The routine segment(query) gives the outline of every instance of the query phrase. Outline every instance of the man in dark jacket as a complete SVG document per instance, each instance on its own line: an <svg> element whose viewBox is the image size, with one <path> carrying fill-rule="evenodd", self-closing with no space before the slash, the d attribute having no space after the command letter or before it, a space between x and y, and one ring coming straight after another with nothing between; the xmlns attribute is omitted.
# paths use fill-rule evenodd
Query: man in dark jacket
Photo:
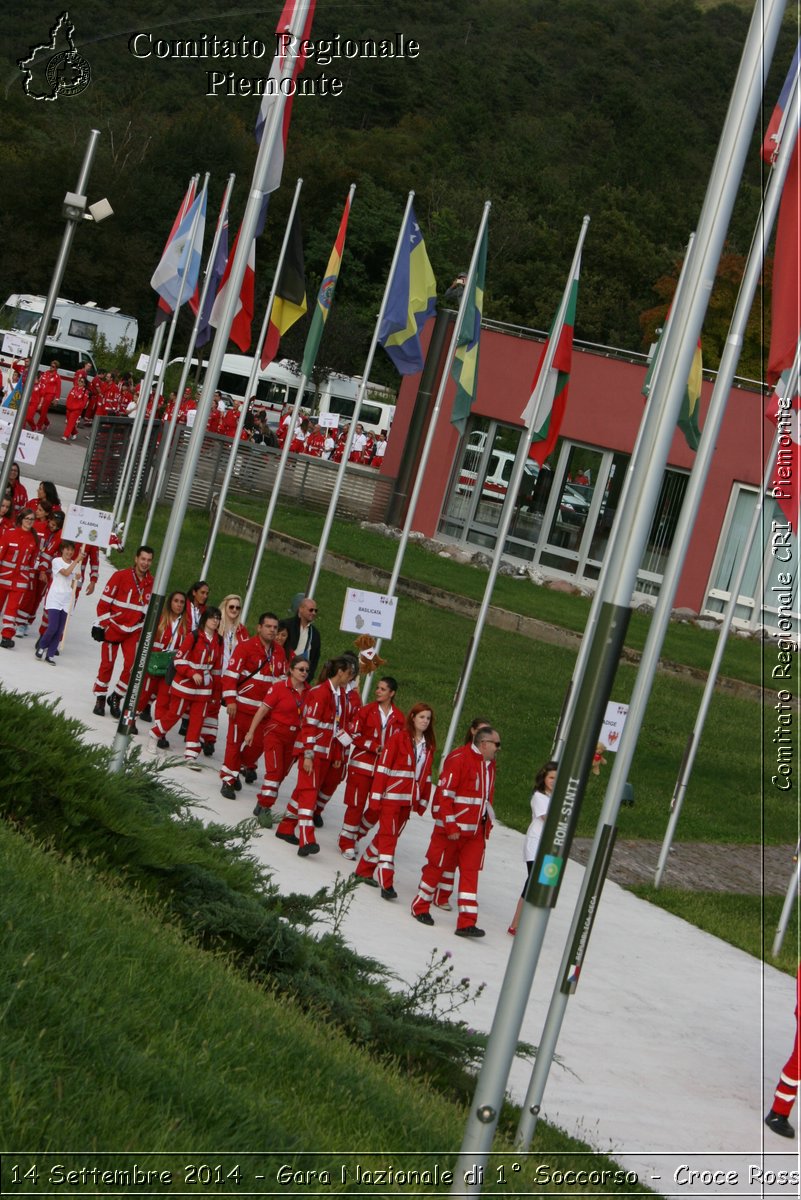
<svg viewBox="0 0 801 1200"><path fill-rule="evenodd" d="M302 599L293 618L289 622L289 631L286 647L288 660L294 654L302 654L309 660L309 677L311 681L315 679L321 651L321 637L313 623L318 613L317 603L313 598L307 596Z"/></svg>

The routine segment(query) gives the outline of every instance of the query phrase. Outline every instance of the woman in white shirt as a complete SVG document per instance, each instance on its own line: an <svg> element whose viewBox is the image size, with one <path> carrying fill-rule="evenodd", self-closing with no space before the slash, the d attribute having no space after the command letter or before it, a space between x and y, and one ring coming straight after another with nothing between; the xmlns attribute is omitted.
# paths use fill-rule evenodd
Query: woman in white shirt
<svg viewBox="0 0 801 1200"><path fill-rule="evenodd" d="M531 798L532 820L526 832L524 847L524 856L527 868L526 887L536 857L557 773L558 764L551 760L541 768L535 779L535 789ZM510 935L515 935L523 904L524 891L519 898L512 922L508 929Z"/></svg>

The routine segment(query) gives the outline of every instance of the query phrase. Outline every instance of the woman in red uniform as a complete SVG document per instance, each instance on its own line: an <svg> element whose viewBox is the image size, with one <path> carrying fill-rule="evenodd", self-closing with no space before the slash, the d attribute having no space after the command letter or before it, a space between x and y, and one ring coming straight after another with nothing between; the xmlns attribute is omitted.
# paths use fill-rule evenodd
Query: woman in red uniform
<svg viewBox="0 0 801 1200"><path fill-rule="evenodd" d="M25 487L22 485L20 475L21 475L19 463L14 462L10 469L8 486L11 490L12 509L15 513L21 509L28 506L28 496Z"/></svg>
<svg viewBox="0 0 801 1200"><path fill-rule="evenodd" d="M381 755L375 774L371 804L379 805L379 821L377 836L365 850L356 868L356 876L371 881L375 872L383 899L392 900L398 898L394 886L394 857L396 844L413 810L421 815L425 811L431 793L431 769L435 744L433 709L423 703L417 703L408 713L404 729L395 733L389 740Z"/></svg>
<svg viewBox="0 0 801 1200"><path fill-rule="evenodd" d="M309 665L305 656L295 656L291 659L288 677L272 685L254 716L251 726L243 740L246 745L252 745L259 726L265 717L270 716L263 732L264 776L257 798L254 816L261 818L275 805L280 785L292 766L295 741L301 727L305 695L309 691L308 680Z"/></svg>
<svg viewBox="0 0 801 1200"><path fill-rule="evenodd" d="M0 648L13 648L18 608L33 580L35 562L39 548L39 541L33 530L35 515L32 509L24 508L17 515L13 528L5 533L0 544L0 608L3 612Z"/></svg>
<svg viewBox="0 0 801 1200"><path fill-rule="evenodd" d="M179 590L171 593L168 597L157 627L152 648L153 651L172 651L176 653L190 632L186 610L186 598L184 593ZM140 695L138 716L147 723L151 723L153 718L151 707L155 699L155 712L157 720L167 714L170 700L169 693L170 687L164 675L159 676L147 675Z"/></svg>
<svg viewBox="0 0 801 1200"><path fill-rule="evenodd" d="M375 769L380 755L392 734L404 727L404 716L394 703L398 681L389 675L380 679L376 686L375 701L361 707L357 712L352 733L353 739L350 755L344 801L345 813L339 839L339 848L344 857L352 860L356 858L356 842L360 837L364 837L378 819L378 808L368 817L367 810Z"/></svg>
<svg viewBox="0 0 801 1200"><path fill-rule="evenodd" d="M175 661L175 678L170 688L169 707L163 718L157 718L150 731L160 748L170 748L165 735L185 713L189 716L185 747L185 764L194 769L200 769L196 761L200 752L200 733L206 706L219 682L222 648L217 630L221 617L220 610L210 606L202 613L196 630L184 639Z"/></svg>

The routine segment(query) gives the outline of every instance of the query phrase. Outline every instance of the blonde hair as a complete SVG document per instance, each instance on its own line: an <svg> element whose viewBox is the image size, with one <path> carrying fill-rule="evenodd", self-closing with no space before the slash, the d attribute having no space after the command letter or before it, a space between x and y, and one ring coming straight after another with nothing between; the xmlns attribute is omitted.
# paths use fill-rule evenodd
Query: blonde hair
<svg viewBox="0 0 801 1200"><path fill-rule="evenodd" d="M241 613L242 597L238 594L228 594L222 600L219 605L222 616L219 631L223 636L241 624ZM227 606L230 601L237 601L240 605L240 613L234 621L230 618L227 611Z"/></svg>

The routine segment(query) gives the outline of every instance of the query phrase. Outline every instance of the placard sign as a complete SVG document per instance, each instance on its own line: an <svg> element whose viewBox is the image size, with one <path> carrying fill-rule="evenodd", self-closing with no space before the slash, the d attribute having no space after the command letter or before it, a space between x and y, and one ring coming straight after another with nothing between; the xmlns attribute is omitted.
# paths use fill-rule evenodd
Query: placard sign
<svg viewBox="0 0 801 1200"><path fill-rule="evenodd" d="M109 547L113 529L113 513L73 504L68 507L62 533L62 539L91 544L104 549Z"/></svg>
<svg viewBox="0 0 801 1200"><path fill-rule="evenodd" d="M599 741L600 740L607 751L615 751L619 743L629 711L629 705L609 701L607 706Z"/></svg>
<svg viewBox="0 0 801 1200"><path fill-rule="evenodd" d="M4 354L9 354L22 359L26 358L30 356L33 343L33 339L18 333L5 333L3 337L2 349Z"/></svg>
<svg viewBox="0 0 801 1200"><path fill-rule="evenodd" d="M26 430L22 430L15 458L19 463L33 466L37 461L44 438L42 434ZM10 409L0 410L0 462L5 458L6 448L10 439L14 419L16 415L15 411Z"/></svg>
<svg viewBox="0 0 801 1200"><path fill-rule="evenodd" d="M383 594L353 589L348 589L346 593L340 625L340 631L371 635L377 638L392 639L397 602L397 598Z"/></svg>
<svg viewBox="0 0 801 1200"><path fill-rule="evenodd" d="M322 429L334 429L338 428L340 421L340 416L337 414L328 413L320 416L317 423Z"/></svg>
<svg viewBox="0 0 801 1200"><path fill-rule="evenodd" d="M197 409L193 408L191 409L187 409L185 415L185 425L187 429L192 429L194 426L196 418Z"/></svg>
<svg viewBox="0 0 801 1200"><path fill-rule="evenodd" d="M145 353L140 354L140 355L136 365L136 370L144 374L147 370L150 362L150 356ZM163 360L157 360L156 361L155 374L160 375L163 367Z"/></svg>

